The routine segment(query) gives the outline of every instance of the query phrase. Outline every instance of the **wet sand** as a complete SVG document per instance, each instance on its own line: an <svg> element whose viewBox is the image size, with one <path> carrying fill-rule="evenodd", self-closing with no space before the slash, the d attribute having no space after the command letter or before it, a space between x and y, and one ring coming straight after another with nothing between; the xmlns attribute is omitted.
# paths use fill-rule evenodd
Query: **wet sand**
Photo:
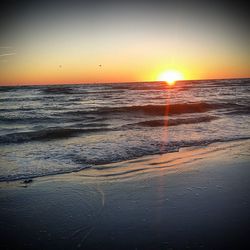
<svg viewBox="0 0 250 250"><path fill-rule="evenodd" d="M28 183L12 182L0 184L0 228L1 234L0 249L125 249L143 249L147 250L164 249L240 249L243 243L248 244L248 238L250 215L250 140L242 141L212 144L206 147L185 148L178 152L144 157L129 161L101 166L75 173L39 178Z"/></svg>

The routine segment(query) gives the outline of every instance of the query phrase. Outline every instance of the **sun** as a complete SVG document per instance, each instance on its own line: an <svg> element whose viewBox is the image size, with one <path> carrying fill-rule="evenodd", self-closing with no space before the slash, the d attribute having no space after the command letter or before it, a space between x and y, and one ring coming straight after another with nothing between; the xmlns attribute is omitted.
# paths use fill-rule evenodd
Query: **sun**
<svg viewBox="0 0 250 250"><path fill-rule="evenodd" d="M160 74L158 78L159 81L164 81L169 85L174 85L176 81L181 80L183 80L183 76L181 72L174 70L170 70L166 71Z"/></svg>

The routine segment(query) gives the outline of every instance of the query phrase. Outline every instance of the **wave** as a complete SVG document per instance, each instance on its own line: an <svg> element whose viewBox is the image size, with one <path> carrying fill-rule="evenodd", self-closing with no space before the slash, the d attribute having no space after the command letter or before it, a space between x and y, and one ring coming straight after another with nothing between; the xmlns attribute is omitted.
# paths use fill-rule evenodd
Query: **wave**
<svg viewBox="0 0 250 250"><path fill-rule="evenodd" d="M97 178L102 177L107 177L118 176L123 177L130 173L137 172L142 172L145 170L143 168L139 169L134 169L130 171L124 171L124 169L119 167L119 165L115 166L110 166L105 164L114 163L118 163L124 161L131 161L131 163L140 161L140 157L149 155L166 154L164 153L178 152L182 148L189 147L202 146L207 146L213 143L227 142L245 140L250 140L250 137L240 137L236 138L221 138L206 140L177 141L166 144L164 148L161 142L158 142L153 149L134 148L126 155L118 153L114 155L113 153L106 158L103 155L97 158L88 160L84 157L81 158L79 155L66 154L65 157L75 163L74 165L70 165L70 168L65 169L55 170L51 169L46 172L27 173L8 175L6 176L0 175L0 181L14 181L33 178L69 173L82 171L81 176ZM92 176L84 173L85 169L90 169L98 170L99 174ZM116 173L107 174L102 172L110 168L117 168ZM153 165L152 170L158 167Z"/></svg>
<svg viewBox="0 0 250 250"><path fill-rule="evenodd" d="M112 94L116 93L119 94L122 92L119 90L115 90L111 88L107 89L107 87L106 85L104 90L103 86L101 86L102 88L89 89L88 87L84 86L76 86L78 87L72 86L73 87L65 86L56 86L58 87L52 86L50 86L48 87L40 89L42 94L51 95L76 95L74 94L81 95L88 95L107 94Z"/></svg>
<svg viewBox="0 0 250 250"><path fill-rule="evenodd" d="M107 107L95 108L87 110L83 110L69 111L61 114L64 115L69 115L78 116L90 114L95 115L110 115L115 114L113 115L120 114L139 114L151 116L159 116L176 115L188 113L204 113L208 111L219 109L228 109L233 110L242 108L242 105L233 103L218 103L198 102L193 103L179 103L163 105L141 105L131 106L111 107Z"/></svg>
<svg viewBox="0 0 250 250"><path fill-rule="evenodd" d="M218 117L214 116L203 116L199 117L185 118L180 118L164 120L150 120L127 125L125 126L132 127L137 126L152 127L171 126L176 126L186 124L193 124L205 122L209 122L213 120L218 119Z"/></svg>
<svg viewBox="0 0 250 250"><path fill-rule="evenodd" d="M42 89L43 93L48 94L70 94L74 93L73 90L73 88L72 87L64 86L47 86L49 87L45 87Z"/></svg>
<svg viewBox="0 0 250 250"><path fill-rule="evenodd" d="M59 106L50 108L51 112L40 117L36 116L27 116L26 114L20 113L16 116L7 115L13 111L20 112L22 111L27 112L32 111L32 107L23 107L11 109L4 108L6 109L1 108L0 111L8 113L5 115L1 115L0 118L1 122L6 122L10 123L19 122L42 122L71 120L72 121L79 121L83 119L86 119L89 115L108 118L108 116L124 114L128 115L132 114L136 114L150 116L157 116L178 115L188 113L203 113L214 110L223 109L227 109L227 112L237 113L238 109L242 114L243 112L248 113L244 110L249 110L249 105L236 104L235 102L220 103L198 102L192 103L176 103L164 105L152 105L154 104L144 105L127 106L113 107L89 108L77 110L61 111L65 108L63 106ZM38 109L42 112L43 108Z"/></svg>
<svg viewBox="0 0 250 250"><path fill-rule="evenodd" d="M171 126L175 126L183 124L192 124L205 122L209 122L219 118L215 116L200 116L202 117L183 118L179 118L164 120L153 120L145 121L124 125L120 127L108 128L109 124L103 122L103 120L99 121L98 119L83 123L75 123L73 127L56 127L33 131L23 132L18 132L6 134L0 136L0 144L9 143L22 143L32 141L39 141L48 140L63 139L72 137L81 134L85 133L85 134L89 133L111 131L124 130L133 128L138 127L150 127ZM27 118L27 122L31 122L31 119ZM13 118L13 123L15 120Z"/></svg>
<svg viewBox="0 0 250 250"><path fill-rule="evenodd" d="M123 114L121 113L128 114L140 114L153 116L156 115L160 116L171 115L176 115L188 113L206 113L204 112L220 109L228 109L229 111L236 110L249 109L249 107L235 102L220 103L198 102L192 103L178 103L159 105L152 104L146 105L123 106L117 107L107 107L93 108L71 111L67 111L61 115L72 115L77 116L90 114L93 115L102 115Z"/></svg>
<svg viewBox="0 0 250 250"><path fill-rule="evenodd" d="M71 128L50 128L41 130L37 131L21 132L16 133L12 133L0 136L0 144L7 143L20 143L39 140L46 140L61 139L68 138L73 136L77 136L79 134L86 133L90 133L103 131L107 131L109 129L105 128L89 128L85 129Z"/></svg>
<svg viewBox="0 0 250 250"><path fill-rule="evenodd" d="M100 157L88 159L84 156L74 155L71 154L66 157L70 158L74 163L82 165L88 165L97 166L102 165L135 159L143 156L159 154L177 152L182 148L200 146L207 146L213 143L226 142L244 140L249 140L250 137L232 137L230 138L217 138L201 140L192 140L186 141L188 140L175 141L169 142L165 144L161 141L150 143L150 147L126 148L126 154L120 154L119 152L110 154L101 155Z"/></svg>
<svg viewBox="0 0 250 250"><path fill-rule="evenodd" d="M19 116L14 117L0 116L0 123L14 123L14 124L18 122L20 124L24 124L29 123L27 124L35 123L39 123L43 122L43 123L56 122L64 121L64 118L60 117L59 118L49 117L23 117Z"/></svg>
<svg viewBox="0 0 250 250"><path fill-rule="evenodd" d="M230 111L225 114L230 115L250 115L250 109L246 107L246 109L242 109L238 110Z"/></svg>
<svg viewBox="0 0 250 250"><path fill-rule="evenodd" d="M216 103L200 102L196 102L194 103L179 103L164 105L152 105L134 106L112 107L114 108L107 107L109 108L101 108L97 111L93 111L104 114L112 113L110 114L121 113L140 113L146 115L155 116L153 115L161 116L178 114L193 113L202 113L213 110L220 109L225 109L229 108L233 109L241 107L241 105L232 103Z"/></svg>

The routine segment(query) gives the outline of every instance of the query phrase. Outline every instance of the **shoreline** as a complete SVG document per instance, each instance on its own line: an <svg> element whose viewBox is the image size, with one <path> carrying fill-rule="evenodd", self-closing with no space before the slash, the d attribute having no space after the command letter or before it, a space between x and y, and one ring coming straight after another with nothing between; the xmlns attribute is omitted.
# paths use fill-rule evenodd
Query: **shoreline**
<svg viewBox="0 0 250 250"><path fill-rule="evenodd" d="M248 240L250 199L250 172L249 168L250 156L250 140L211 144L205 147L182 148L179 152L157 155L145 156L132 160L100 166L76 172L36 178L30 183L24 184L19 181L0 183L0 215L1 249L139 249L235 249Z"/></svg>
<svg viewBox="0 0 250 250"><path fill-rule="evenodd" d="M216 150L224 150L228 145L237 146L237 145L245 142L250 143L250 138L239 138L239 139L224 141L220 142L220 141L211 142L205 145L193 146L184 146L175 151L169 152L164 152L160 154L159 153L155 154L150 154L122 161L107 163L95 165L88 167L79 167L79 169L70 170L62 172L54 173L47 173L43 175L40 175L20 178L7 180L0 180L0 188L9 184L15 184L21 183L25 184L25 181L28 181L27 185L34 181L46 179L51 177L60 178L60 176L76 175L76 176L80 175L82 177L91 177L91 173L95 172L97 170L106 170L113 169L117 170L119 175L123 174L118 172L125 167L124 166L133 164L134 169L134 165L139 165L136 163L143 163L152 165L156 165L158 164L153 162L156 158L159 164L166 158L172 159L166 161L168 162L180 157L174 157L183 152L188 152L186 157L190 156L194 150L197 151L195 155L202 150L204 150L203 154L207 154ZM132 168L131 172L137 172L137 170L133 169ZM109 177L105 173L103 177ZM153 170L158 168L151 167Z"/></svg>

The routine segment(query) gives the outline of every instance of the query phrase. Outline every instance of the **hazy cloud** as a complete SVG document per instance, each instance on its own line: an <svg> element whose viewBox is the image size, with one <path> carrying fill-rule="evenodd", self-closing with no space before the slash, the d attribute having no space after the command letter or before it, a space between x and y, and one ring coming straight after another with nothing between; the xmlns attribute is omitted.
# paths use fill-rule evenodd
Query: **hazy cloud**
<svg viewBox="0 0 250 250"><path fill-rule="evenodd" d="M15 55L17 53L7 53L3 54L0 54L0 57L3 57Z"/></svg>

